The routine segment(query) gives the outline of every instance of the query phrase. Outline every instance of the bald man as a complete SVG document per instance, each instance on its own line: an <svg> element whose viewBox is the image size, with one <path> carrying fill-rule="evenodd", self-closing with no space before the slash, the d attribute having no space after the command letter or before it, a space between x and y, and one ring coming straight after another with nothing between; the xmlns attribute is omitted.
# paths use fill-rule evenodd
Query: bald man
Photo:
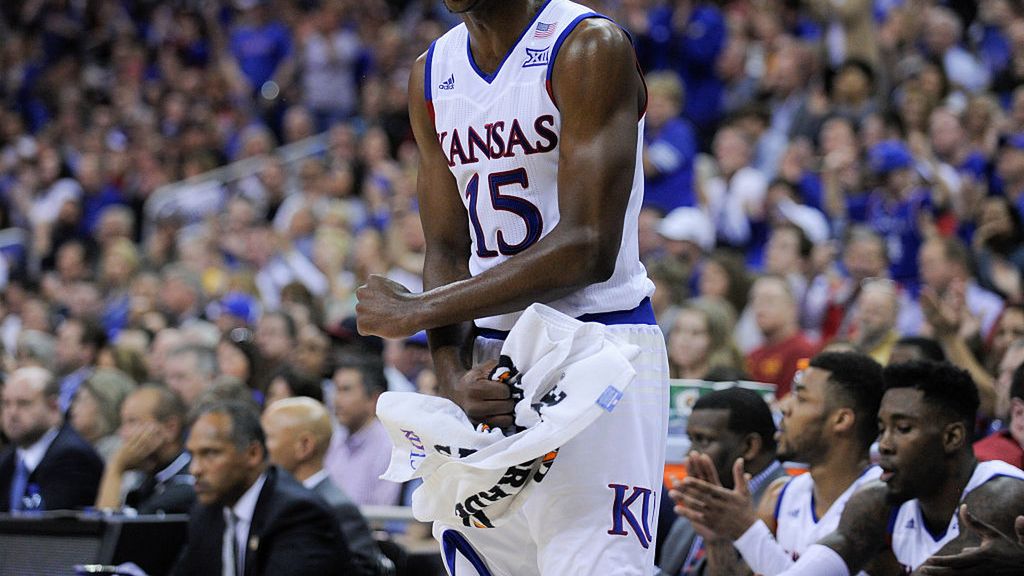
<svg viewBox="0 0 1024 576"><path fill-rule="evenodd" d="M351 550L352 562L359 575L373 576L382 573L383 563L387 563L371 535L366 522L356 505L332 482L323 466L323 460L330 442L332 429L328 412L322 403L307 397L294 397L279 400L271 404L262 415L261 421L266 437L266 443L271 463L289 472L307 488L319 494L332 508Z"/></svg>
<svg viewBox="0 0 1024 576"><path fill-rule="evenodd" d="M1 393L3 430L12 444L0 454L0 512L73 509L91 505L96 495L103 469L102 461L93 448L69 426L65 426L59 403L60 385L49 370L36 367L26 367L14 371L7 380Z"/></svg>

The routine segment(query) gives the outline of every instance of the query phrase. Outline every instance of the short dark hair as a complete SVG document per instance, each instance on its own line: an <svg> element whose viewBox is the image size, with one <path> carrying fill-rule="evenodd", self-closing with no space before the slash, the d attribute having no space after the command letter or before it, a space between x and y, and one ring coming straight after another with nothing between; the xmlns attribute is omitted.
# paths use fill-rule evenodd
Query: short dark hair
<svg viewBox="0 0 1024 576"><path fill-rule="evenodd" d="M300 372L287 365L277 371L272 379L281 378L287 385L291 391L292 396L301 397L308 397L323 403L323 391L320 379Z"/></svg>
<svg viewBox="0 0 1024 576"><path fill-rule="evenodd" d="M833 390L837 390L839 394L828 394L829 401L852 407L856 417L857 436L864 447L869 447L877 437L877 415L883 394L881 365L867 355L859 352L823 352L814 356L809 362L809 366L828 371L829 375L828 382Z"/></svg>
<svg viewBox="0 0 1024 576"><path fill-rule="evenodd" d="M358 354L347 357L341 361L336 363L332 374L344 369L350 369L358 371L361 377L361 382L367 394L371 397L388 389L387 379L384 370L384 364L382 360L368 355Z"/></svg>
<svg viewBox="0 0 1024 576"><path fill-rule="evenodd" d="M769 406L759 394L749 389L735 386L719 390L715 390L700 397L695 403L692 410L729 410L729 416L727 426L728 430L741 435L754 433L761 437L763 449L767 451L774 451L776 447L775 435L776 429Z"/></svg>
<svg viewBox="0 0 1024 576"><path fill-rule="evenodd" d="M1024 400L1024 364L1022 364L1014 370L1009 391L1009 397Z"/></svg>
<svg viewBox="0 0 1024 576"><path fill-rule="evenodd" d="M283 311L278 310L274 311L265 312L260 322L269 318L274 317L281 318L285 325L286 331L289 339L294 341L297 338L298 332L297 326L294 319L287 313Z"/></svg>
<svg viewBox="0 0 1024 576"><path fill-rule="evenodd" d="M965 423L969 430L973 430L980 402L977 387L968 373L947 362L937 362L926 360L916 360L887 366L883 371L884 391L902 388L911 388L922 391L926 401L954 415Z"/></svg>
<svg viewBox="0 0 1024 576"><path fill-rule="evenodd" d="M207 414L223 414L228 416L231 422L230 440L240 450L245 450L251 443L256 442L260 445L265 459L267 454L265 435L260 422L260 416L255 406L251 403L234 400L220 400L207 403L198 408L194 416L193 422Z"/></svg>
<svg viewBox="0 0 1024 576"><path fill-rule="evenodd" d="M946 356L940 344L935 340L931 338L920 336L906 336L898 340L895 344L897 346L910 346L916 348L924 359L938 362L942 362L946 361Z"/></svg>
<svg viewBox="0 0 1024 576"><path fill-rule="evenodd" d="M157 395L157 402L153 412L153 416L157 421L164 422L173 419L177 419L179 423L183 428L186 424L187 408L180 395L165 385L151 383L140 386L136 391L151 390Z"/></svg>

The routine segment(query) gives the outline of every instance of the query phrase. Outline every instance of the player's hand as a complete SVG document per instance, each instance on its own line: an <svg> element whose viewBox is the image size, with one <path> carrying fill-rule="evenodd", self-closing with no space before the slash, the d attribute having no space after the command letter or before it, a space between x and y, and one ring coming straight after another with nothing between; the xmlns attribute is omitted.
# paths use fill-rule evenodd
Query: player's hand
<svg viewBox="0 0 1024 576"><path fill-rule="evenodd" d="M930 557L915 573L924 576L999 576L1020 574L1024 563L1024 516L1018 516L1015 523L1016 540L1012 537L1004 534L989 524L973 516L967 509L967 505L960 505L960 524L976 533L982 538L979 546L965 548L955 555Z"/></svg>
<svg viewBox="0 0 1024 576"><path fill-rule="evenodd" d="M725 488L718 483L713 483L696 476L688 476L669 493L677 504L675 511L696 525L700 524L718 536L734 541L744 534L757 520L752 498L748 490L749 475L743 472L744 461L741 457L734 462L733 470L734 488L730 490Z"/></svg>
<svg viewBox="0 0 1024 576"><path fill-rule="evenodd" d="M512 390L508 384L490 379L489 376L497 364L497 360L491 360L475 366L466 372L454 386L451 399L464 410L474 424L483 423L493 428L504 428L513 426L515 421L514 414L515 401L511 397Z"/></svg>
<svg viewBox="0 0 1024 576"><path fill-rule="evenodd" d="M356 307L357 327L360 334L377 336L396 339L409 337L424 327L416 325L416 315L418 303L417 295L411 293L406 287L383 276L371 274L365 285L359 287L356 292L358 302Z"/></svg>

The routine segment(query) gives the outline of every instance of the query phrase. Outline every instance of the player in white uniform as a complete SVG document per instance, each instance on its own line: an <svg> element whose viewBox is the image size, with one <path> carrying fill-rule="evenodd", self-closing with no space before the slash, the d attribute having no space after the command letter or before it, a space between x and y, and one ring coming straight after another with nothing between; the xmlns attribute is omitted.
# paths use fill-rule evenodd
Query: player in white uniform
<svg viewBox="0 0 1024 576"><path fill-rule="evenodd" d="M1013 534L1015 518L1024 510L1024 472L1003 463L976 463L969 438L979 404L978 390L967 373L945 363L919 361L888 366L883 373L886 391L879 411L881 482L868 484L850 498L837 530L810 548L784 576L844 576L865 566L870 560L895 559L904 574L910 574L932 556L952 554L979 543L979 536L972 531L961 531L956 513L964 503L975 517L1005 534Z"/></svg>
<svg viewBox="0 0 1024 576"><path fill-rule="evenodd" d="M503 334L527 305L541 301L570 316L604 323L644 350L634 363L638 376L616 408L561 449L547 476L515 519L493 529L435 526L449 572L464 575L647 575L653 571L653 543L667 427L667 358L648 298L654 289L639 261L637 220L642 198L642 133L646 94L628 35L614 23L568 0L444 0L465 21L437 40L415 65L410 80L410 114L421 156L418 180L419 207L427 241L423 294L414 294L382 277L372 277L358 292L357 316L360 332L400 338L427 328L441 392L461 406L474 421L502 427L511 425L513 401L507 386L486 379L494 361L471 366L472 361L495 357Z"/></svg>
<svg viewBox="0 0 1024 576"><path fill-rule="evenodd" d="M739 550L750 569L759 574L773 576L785 570L808 548L837 527L846 502L859 487L879 477L881 469L869 464L869 448L877 434L876 416L882 393L882 367L868 356L858 353L825 352L814 357L808 367L794 383L793 391L782 403L783 418L778 435L779 458L807 463L810 471L806 474L777 481L760 503L756 514L743 489L726 490L707 474L694 474L672 493L683 506L678 511L718 537L712 546L734 547ZM740 573L740 568L720 567L715 573Z"/></svg>

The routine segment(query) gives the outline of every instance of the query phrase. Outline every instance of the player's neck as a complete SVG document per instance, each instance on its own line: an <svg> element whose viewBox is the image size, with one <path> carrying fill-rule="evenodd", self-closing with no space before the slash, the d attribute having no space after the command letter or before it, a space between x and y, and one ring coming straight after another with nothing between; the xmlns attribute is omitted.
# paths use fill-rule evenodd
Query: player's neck
<svg viewBox="0 0 1024 576"><path fill-rule="evenodd" d="M471 50L475 62L480 69L488 73L493 73L520 37L523 29L528 26L536 14L544 4L544 0L524 0L520 1L488 2L485 7L463 15L470 37Z"/></svg>
<svg viewBox="0 0 1024 576"><path fill-rule="evenodd" d="M819 463L811 464L809 471L814 482L814 489L815 507L820 518L828 509L864 472L870 466L870 460L866 451L847 442L837 441L831 448L824 459Z"/></svg>
<svg viewBox="0 0 1024 576"><path fill-rule="evenodd" d="M932 493L919 497L918 502L926 525L931 532L935 533L943 531L949 524L950 520L957 511L965 489L973 474L977 463L973 455L968 454L958 458L951 466L947 479Z"/></svg>

